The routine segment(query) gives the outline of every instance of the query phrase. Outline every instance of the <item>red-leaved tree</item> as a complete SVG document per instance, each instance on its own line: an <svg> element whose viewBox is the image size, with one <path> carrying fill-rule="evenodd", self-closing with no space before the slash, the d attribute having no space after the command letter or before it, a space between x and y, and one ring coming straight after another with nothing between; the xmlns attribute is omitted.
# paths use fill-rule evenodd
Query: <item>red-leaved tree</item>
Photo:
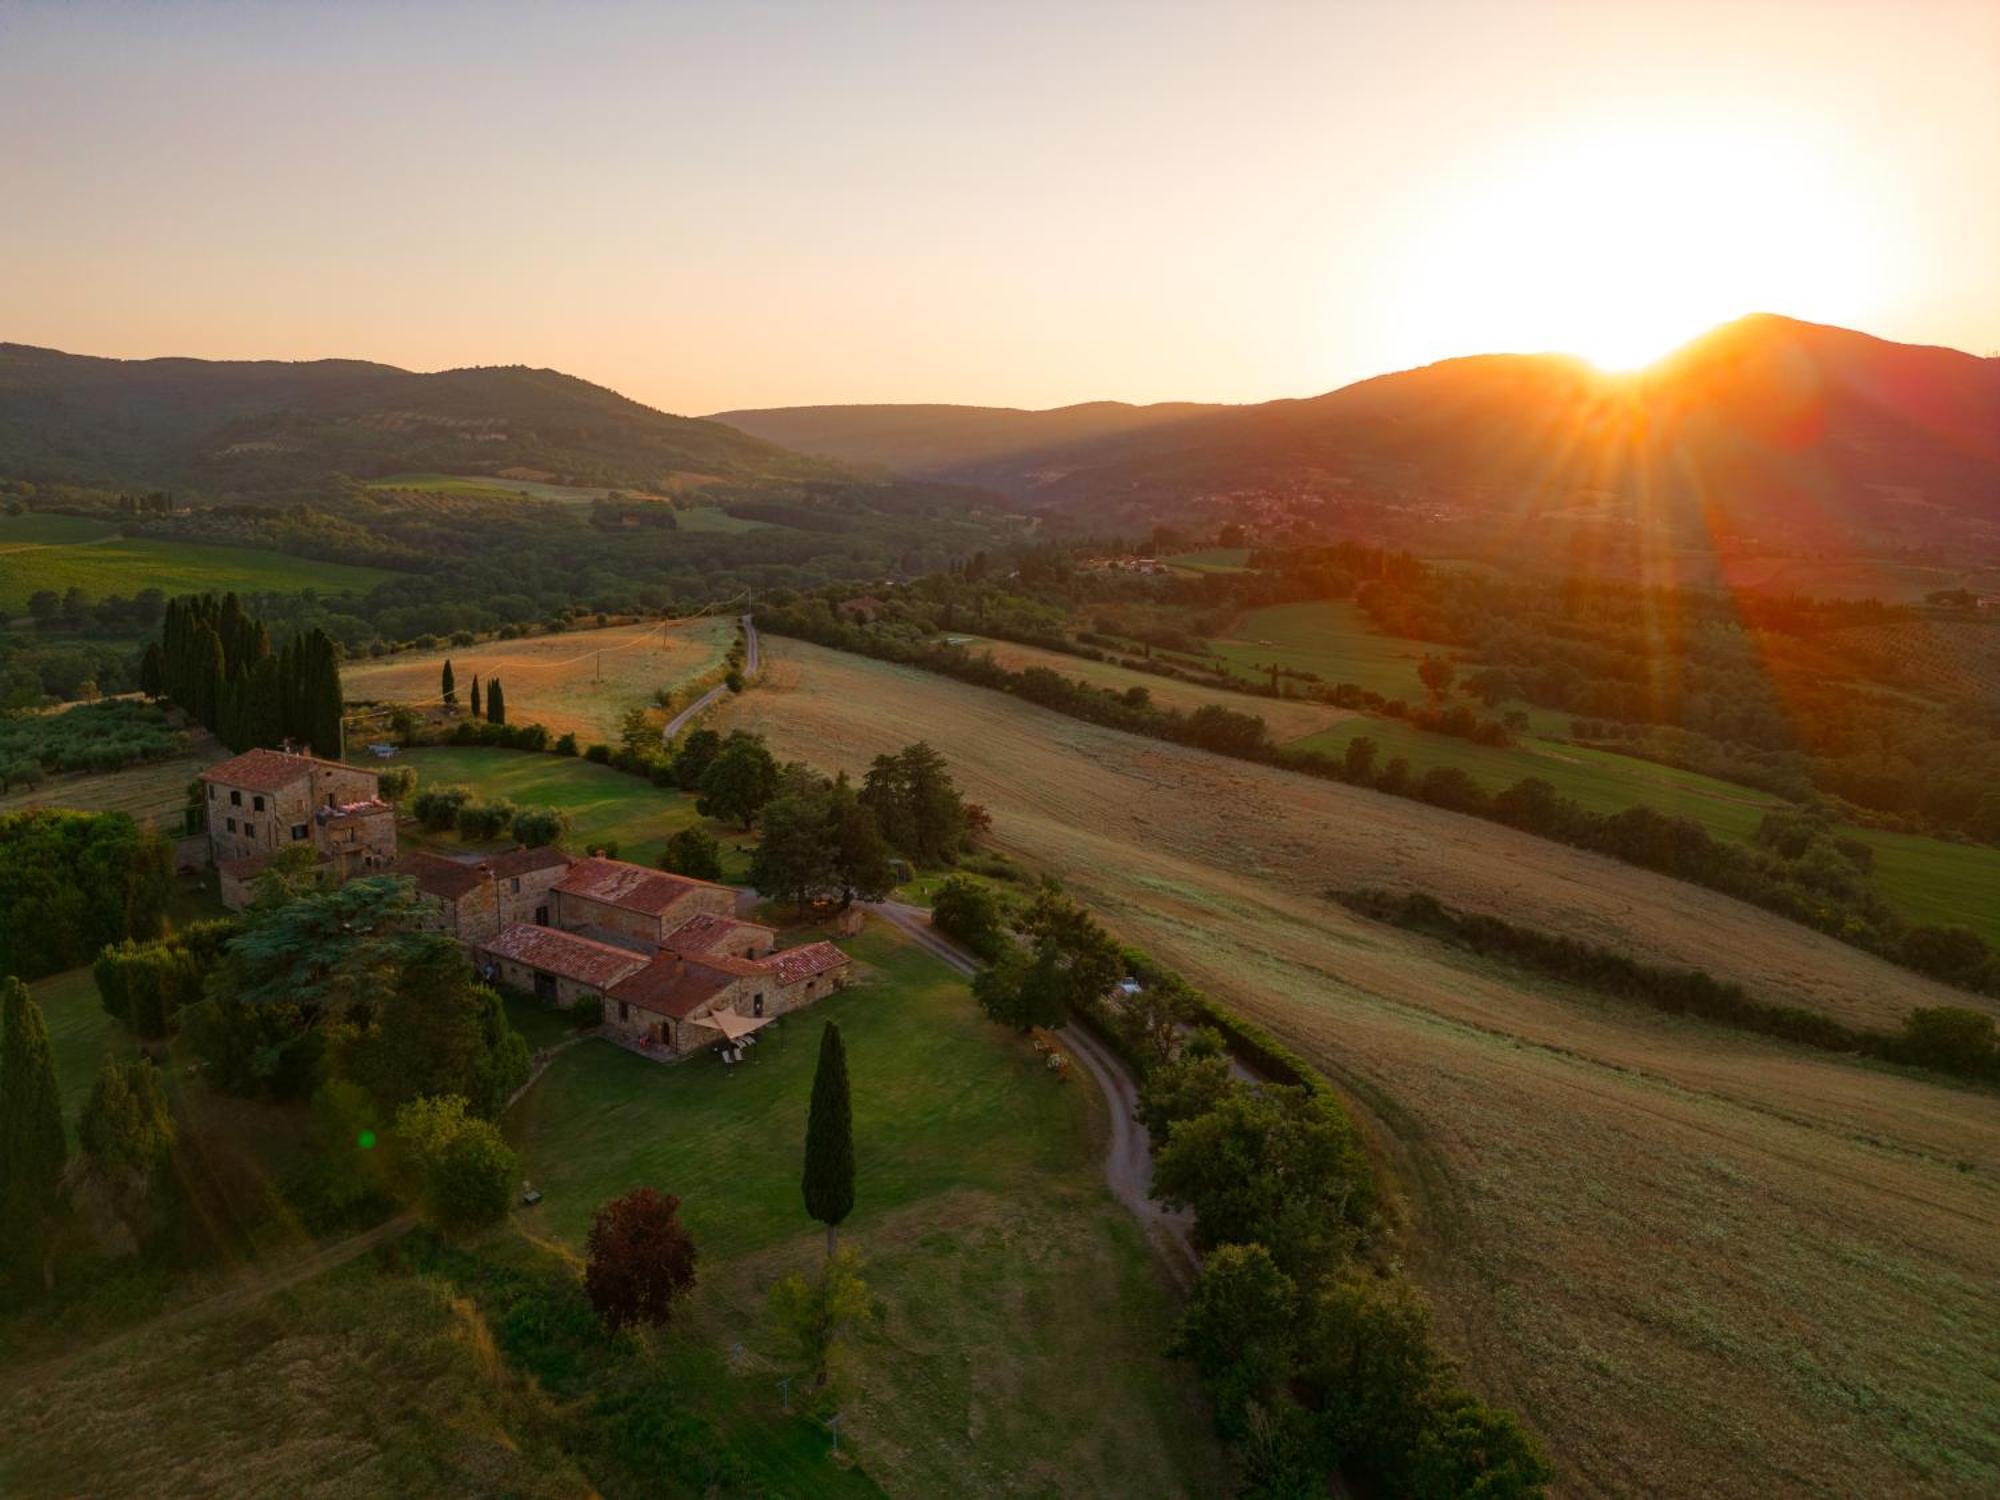
<svg viewBox="0 0 2000 1500"><path fill-rule="evenodd" d="M696 1247L678 1218L679 1198L650 1188L639 1188L602 1204L588 1234L585 1290L600 1319L613 1330L642 1322L663 1325L668 1321L675 1300L695 1282Z"/></svg>

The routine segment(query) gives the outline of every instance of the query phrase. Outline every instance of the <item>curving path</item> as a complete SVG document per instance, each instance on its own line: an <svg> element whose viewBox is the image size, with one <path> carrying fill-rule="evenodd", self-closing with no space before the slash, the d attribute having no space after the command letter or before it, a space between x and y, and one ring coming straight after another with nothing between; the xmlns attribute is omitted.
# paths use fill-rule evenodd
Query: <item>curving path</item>
<svg viewBox="0 0 2000 1500"><path fill-rule="evenodd" d="M662 730L662 745L669 745L690 721L713 705L720 697L728 692L727 683L719 683L669 720ZM751 615L747 613L739 617L739 623L744 633L746 646L744 673L745 679L754 677L758 670L760 659L759 637Z"/></svg>
<svg viewBox="0 0 2000 1500"><path fill-rule="evenodd" d="M1126 1064L1087 1031L1070 1024L1056 1033L1075 1061L1094 1080L1108 1102L1111 1129L1105 1164L1106 1180L1114 1196L1132 1212L1178 1279L1190 1280L1199 1268L1199 1257L1191 1245L1192 1214L1166 1209L1150 1196L1153 1168L1150 1136L1137 1117L1137 1083ZM900 902L861 903L871 911L898 926L926 950L968 978L977 971L978 961L930 927L928 909Z"/></svg>

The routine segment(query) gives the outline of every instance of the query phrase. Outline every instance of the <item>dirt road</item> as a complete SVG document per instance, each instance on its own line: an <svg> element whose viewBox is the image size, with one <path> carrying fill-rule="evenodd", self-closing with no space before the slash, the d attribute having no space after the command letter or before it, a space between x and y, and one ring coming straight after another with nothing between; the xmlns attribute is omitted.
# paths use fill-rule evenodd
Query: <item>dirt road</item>
<svg viewBox="0 0 2000 1500"><path fill-rule="evenodd" d="M662 743L670 745L682 729L694 718L706 710L729 691L726 682L712 688L669 720L662 730ZM739 621L745 637L746 651L744 674L745 678L754 677L758 670L760 658L758 635L751 615L745 613Z"/></svg>

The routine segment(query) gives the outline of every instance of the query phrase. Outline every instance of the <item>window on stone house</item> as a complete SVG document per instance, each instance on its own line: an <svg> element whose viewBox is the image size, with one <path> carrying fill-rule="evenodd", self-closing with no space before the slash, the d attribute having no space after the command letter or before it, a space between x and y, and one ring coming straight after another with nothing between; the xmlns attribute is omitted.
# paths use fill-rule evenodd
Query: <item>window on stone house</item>
<svg viewBox="0 0 2000 1500"><path fill-rule="evenodd" d="M511 880L511 892L518 894L521 889L521 882L519 877L513 877Z"/></svg>
<svg viewBox="0 0 2000 1500"><path fill-rule="evenodd" d="M756 992L753 997L753 1016L761 1017L763 1015L765 998L763 992Z"/></svg>
<svg viewBox="0 0 2000 1500"><path fill-rule="evenodd" d="M619 1021L624 1022L629 1021L629 1003L620 1001L619 1004Z"/></svg>
<svg viewBox="0 0 2000 1500"><path fill-rule="evenodd" d="M242 793L238 790L231 790L230 795L230 802L232 806L242 806Z"/></svg>
<svg viewBox="0 0 2000 1500"><path fill-rule="evenodd" d="M246 837L254 838L256 835L256 825L247 821L244 825L244 833Z"/></svg>
<svg viewBox="0 0 2000 1500"><path fill-rule="evenodd" d="M252 800L253 810L260 812L264 810L265 804L265 798L261 795L254 795Z"/></svg>
<svg viewBox="0 0 2000 1500"><path fill-rule="evenodd" d="M237 832L237 822L233 817L226 820L227 831L233 834Z"/></svg>
<svg viewBox="0 0 2000 1500"><path fill-rule="evenodd" d="M309 831L307 824L292 825L291 835L292 841L300 841L306 839Z"/></svg>

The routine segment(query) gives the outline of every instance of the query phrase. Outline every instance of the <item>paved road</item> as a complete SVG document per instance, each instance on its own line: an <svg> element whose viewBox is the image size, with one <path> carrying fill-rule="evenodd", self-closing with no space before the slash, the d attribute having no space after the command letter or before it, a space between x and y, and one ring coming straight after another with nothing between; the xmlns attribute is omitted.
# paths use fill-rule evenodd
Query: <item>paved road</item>
<svg viewBox="0 0 2000 1500"><path fill-rule="evenodd" d="M662 743L669 745L689 721L703 712L729 690L726 683L717 685L668 721L662 732ZM760 657L759 638L751 616L747 613L738 619L744 632L746 647L744 674L745 678L754 677L759 667Z"/></svg>
<svg viewBox="0 0 2000 1500"><path fill-rule="evenodd" d="M1150 1136L1137 1117L1137 1084L1126 1064L1088 1032L1072 1024L1056 1033L1075 1061L1096 1083L1109 1105L1111 1132L1105 1164L1106 1179L1115 1196L1133 1213L1176 1275L1189 1280L1199 1270L1199 1258L1191 1243L1192 1215L1163 1208L1150 1194L1153 1167ZM867 908L904 930L923 947L962 974L969 976L977 971L978 962L930 926L928 909L899 902L866 903Z"/></svg>

